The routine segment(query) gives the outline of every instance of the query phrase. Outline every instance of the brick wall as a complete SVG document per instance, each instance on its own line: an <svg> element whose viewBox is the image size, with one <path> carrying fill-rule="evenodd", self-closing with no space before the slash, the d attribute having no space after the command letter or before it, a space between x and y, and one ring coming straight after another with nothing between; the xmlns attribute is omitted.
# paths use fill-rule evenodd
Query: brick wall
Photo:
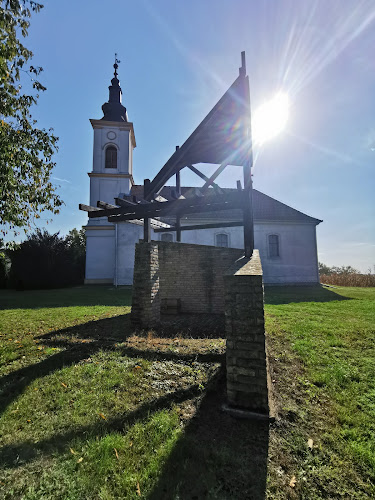
<svg viewBox="0 0 375 500"><path fill-rule="evenodd" d="M227 361L227 395L229 405L246 409L263 414L269 415L267 379L267 365L265 343L264 312L262 269L258 251L254 250L253 258L249 259L245 258L239 259L225 275L225 304L227 347L226 357Z"/></svg>
<svg viewBox="0 0 375 500"><path fill-rule="evenodd" d="M159 250L160 282L160 293L161 299L172 298L181 300L181 313L198 313L224 314L225 299L223 276L233 263L237 259L243 254L242 250L201 245L164 242L158 242Z"/></svg>
<svg viewBox="0 0 375 500"><path fill-rule="evenodd" d="M132 305L131 316L133 324L142 328L151 328L160 322L160 290L159 267L159 257L158 246L156 242L147 243L141 242L135 246L135 261Z"/></svg>
<svg viewBox="0 0 375 500"><path fill-rule="evenodd" d="M224 284L224 274L233 263L237 259L243 254L243 250L190 244L163 242L153 241L149 243L140 242L136 245L135 258L132 313L132 323L143 328L156 326L160 319L160 307L161 299L180 299L182 313L204 314L224 314L225 301Z"/></svg>

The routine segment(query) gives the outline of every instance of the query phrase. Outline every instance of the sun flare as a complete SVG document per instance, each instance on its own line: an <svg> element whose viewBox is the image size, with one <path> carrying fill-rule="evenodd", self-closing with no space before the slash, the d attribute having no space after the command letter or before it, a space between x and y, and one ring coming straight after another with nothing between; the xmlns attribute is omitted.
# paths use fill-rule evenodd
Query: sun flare
<svg viewBox="0 0 375 500"><path fill-rule="evenodd" d="M281 132L285 128L289 115L289 98L287 94L283 92L278 92L273 98L259 107L255 112L252 121L252 137L255 145L261 145Z"/></svg>

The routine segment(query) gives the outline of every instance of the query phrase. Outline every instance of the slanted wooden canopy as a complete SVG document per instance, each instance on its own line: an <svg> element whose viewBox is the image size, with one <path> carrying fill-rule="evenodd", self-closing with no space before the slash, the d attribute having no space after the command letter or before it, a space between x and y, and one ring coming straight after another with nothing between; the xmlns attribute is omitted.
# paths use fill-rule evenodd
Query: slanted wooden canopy
<svg viewBox="0 0 375 500"><path fill-rule="evenodd" d="M181 241L181 230L203 229L210 227L230 227L240 224L231 222L218 223L221 225L203 224L192 226L181 226L180 221L182 215L187 214L236 209L243 209L244 242L245 256L251 257L254 244L252 202L252 181L251 176L252 156L249 81L246 75L245 52L241 53L242 64L237 79L181 147L177 147L174 153L152 181L144 179L144 199L135 199L115 198L116 206L99 201L96 208L81 204L79 208L88 212L89 218L108 217L109 222L139 222L143 218L145 242L150 240L150 228L152 227L157 231L177 231L177 241ZM244 186L243 190L239 181L236 192L224 193L214 181L228 165L243 166ZM185 198L181 195L180 172L185 166L205 181L203 186L196 190L195 196ZM166 183L174 174L176 179L176 187L173 200L167 200L158 194ZM220 164L210 178L193 166L198 163ZM175 216L176 220L174 227L161 221L161 217Z"/></svg>

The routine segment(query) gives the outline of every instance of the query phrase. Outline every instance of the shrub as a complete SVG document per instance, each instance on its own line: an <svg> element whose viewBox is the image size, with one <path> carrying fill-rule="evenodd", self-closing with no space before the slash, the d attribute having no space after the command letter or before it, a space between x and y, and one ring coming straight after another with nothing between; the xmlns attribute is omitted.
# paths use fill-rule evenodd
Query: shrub
<svg viewBox="0 0 375 500"><path fill-rule="evenodd" d="M37 229L36 232L28 236L27 240L22 243L14 250L10 254L11 261L10 282L10 286L19 290L25 289L54 288L75 285L83 282L84 272L85 248L76 233L80 233L76 230L71 231L66 238L60 237L58 233L50 234L45 230Z"/></svg>

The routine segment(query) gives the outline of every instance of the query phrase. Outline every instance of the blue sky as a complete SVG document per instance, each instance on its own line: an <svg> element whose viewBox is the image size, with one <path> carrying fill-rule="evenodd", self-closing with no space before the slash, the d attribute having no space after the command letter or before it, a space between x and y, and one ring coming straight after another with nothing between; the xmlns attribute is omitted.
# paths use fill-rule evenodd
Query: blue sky
<svg viewBox="0 0 375 500"><path fill-rule="evenodd" d="M190 0L186 2L173 0L103 1L96 0L64 1L50 0L40 13L32 18L27 45L35 54L33 63L45 68L40 81L48 87L33 112L41 127L53 127L60 140L53 178L66 205L47 227L63 234L86 223L86 215L77 209L80 202L87 203L89 198L89 179L87 174L92 168L92 130L88 118L102 118L101 105L107 100L115 51L120 59L119 76L123 92L123 103L134 126L137 143L134 158L134 177L138 184L145 178L152 179L174 151L176 145L182 144L237 76L241 50L246 51L248 73L250 77L252 110L280 90L288 92L291 103L290 118L285 132L255 151L254 187L259 190L309 215L325 221L317 227L319 260L329 265L351 265L365 271L375 264L374 180L375 146L375 1L312 0L303 2L292 0ZM220 186L234 187L240 171L227 169L219 179ZM200 185L199 179L185 174L182 178L184 184ZM47 215L42 215L41 226L45 223Z"/></svg>

